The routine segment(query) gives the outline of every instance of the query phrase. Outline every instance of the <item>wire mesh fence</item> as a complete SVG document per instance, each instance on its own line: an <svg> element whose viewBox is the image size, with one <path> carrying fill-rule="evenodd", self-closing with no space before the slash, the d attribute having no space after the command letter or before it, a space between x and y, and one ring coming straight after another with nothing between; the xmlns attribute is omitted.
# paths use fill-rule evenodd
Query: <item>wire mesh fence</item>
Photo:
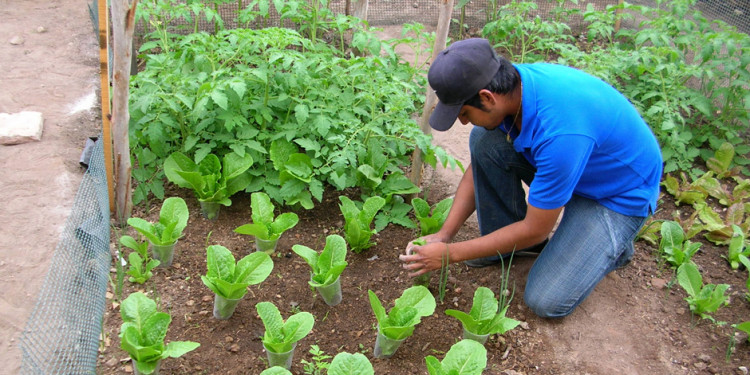
<svg viewBox="0 0 750 375"><path fill-rule="evenodd" d="M83 177L72 208L55 251L35 306L20 339L22 357L21 374L91 374L95 373L110 264L110 216L106 174L101 141L95 143L88 170Z"/></svg>

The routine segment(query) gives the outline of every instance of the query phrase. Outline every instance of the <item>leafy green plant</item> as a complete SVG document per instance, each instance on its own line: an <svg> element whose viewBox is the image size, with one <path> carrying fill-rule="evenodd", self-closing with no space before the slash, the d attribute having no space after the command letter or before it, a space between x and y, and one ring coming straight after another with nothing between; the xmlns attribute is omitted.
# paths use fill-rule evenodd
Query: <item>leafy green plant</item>
<svg viewBox="0 0 750 375"><path fill-rule="evenodd" d="M750 321L746 321L744 322L732 325L732 327L745 333L747 336L746 340L750 342Z"/></svg>
<svg viewBox="0 0 750 375"><path fill-rule="evenodd" d="M681 226L677 222L671 221L664 221L661 225L661 240L659 246L659 250L662 257L675 268L679 267L683 264L691 261L693 255L700 250L701 244L698 242L694 243L687 239Z"/></svg>
<svg viewBox="0 0 750 375"><path fill-rule="evenodd" d="M430 375L481 375L485 368L487 363L487 351L483 345L473 340L462 340L451 346L444 359L440 362L435 356L427 356L425 359L428 371Z"/></svg>
<svg viewBox="0 0 750 375"><path fill-rule="evenodd" d="M293 251L304 259L312 269L311 276L309 283L312 287L320 287L329 285L336 281L348 264L346 260L347 249L345 239L338 235L329 235L326 239L326 243L324 248L319 254L314 250L302 245L297 244L292 247Z"/></svg>
<svg viewBox="0 0 750 375"><path fill-rule="evenodd" d="M328 371L328 375L374 375L374 370L371 363L363 353L356 353L352 354L345 352L341 352L336 355L330 365Z"/></svg>
<svg viewBox="0 0 750 375"><path fill-rule="evenodd" d="M254 162L248 173L252 180L246 192L264 191L277 203L313 208L313 200L321 201L325 183L340 190L357 185L358 154L374 142L381 144L387 155L388 172L409 166L412 150L421 148L427 163L435 167L437 162L454 167L459 163L442 149L433 145L411 116L422 107L425 77L420 67L413 67L390 50L385 55L378 52L366 57L342 57L338 48L325 44L313 44L294 30L283 28L267 28L258 30L243 29L223 30L214 35L203 33L180 36L174 39L175 51L146 55L146 68L131 80L131 145L134 157L135 203L163 193L161 166L169 155L178 151L199 162L209 154L222 155L232 153L241 158L249 153ZM267 14L276 3L259 1L253 4L255 11ZM379 46L389 46L391 41L381 43L376 37Z"/></svg>
<svg viewBox="0 0 750 375"><path fill-rule="evenodd" d="M423 198L413 198L411 203L414 208L415 215L420 224L420 235L424 236L435 233L441 228L446 219L451 207L453 200L452 198L446 198L439 202L432 208L430 206Z"/></svg>
<svg viewBox="0 0 750 375"><path fill-rule="evenodd" d="M371 197L366 200L360 209L352 200L345 196L339 196L341 203L339 206L346 222L344 229L346 242L349 244L351 250L355 253L359 253L374 245L370 240L376 230L371 229L371 224L376 214L385 204L385 199L377 196Z"/></svg>
<svg viewBox="0 0 750 375"><path fill-rule="evenodd" d="M412 335L417 324L420 323L422 317L431 315L434 311L436 306L435 298L431 294L428 289L423 286L413 286L403 291L402 296L396 299L393 308L387 313L381 302L377 296L373 291L368 290L370 304L378 323L380 331L384 336L394 340L402 340Z"/></svg>
<svg viewBox="0 0 750 375"><path fill-rule="evenodd" d="M171 197L164 200L159 215L159 221L153 224L143 219L134 217L128 219L127 223L137 231L148 239L153 245L169 245L173 244L182 236L182 232L187 225L189 217L189 212L186 203L182 198L176 197Z"/></svg>
<svg viewBox="0 0 750 375"><path fill-rule="evenodd" d="M257 311L265 327L265 332L262 341L267 350L276 353L286 353L293 349L295 343L302 339L312 330L314 323L314 318L311 313L302 311L290 316L285 322L277 308L272 302L259 302L256 306Z"/></svg>
<svg viewBox="0 0 750 375"><path fill-rule="evenodd" d="M160 261L155 259L150 259L148 252L148 241L142 241L140 242L130 236L125 235L120 237L120 243L125 246L133 250L135 250L128 255L128 261L129 267L127 273L129 276L129 281L133 283L143 284L153 276L152 270L160 264Z"/></svg>
<svg viewBox="0 0 750 375"><path fill-rule="evenodd" d="M333 357L326 355L325 352L320 349L318 345L311 345L309 352L312 357L312 361L302 360L304 374L309 375L324 375L330 366L330 362L326 361Z"/></svg>
<svg viewBox="0 0 750 375"><path fill-rule="evenodd" d="M521 322L505 316L509 306L509 301L503 305L499 305L493 293L489 288L483 287L478 287L474 294L472 307L468 314L460 310L448 309L445 311L446 315L452 316L460 321L465 329L470 332L477 335L502 334L518 326Z"/></svg>
<svg viewBox="0 0 750 375"><path fill-rule="evenodd" d="M243 156L232 153L225 155L221 161L215 154L207 154L197 164L181 152L174 152L164 161L164 171L169 181L181 187L192 189L200 202L215 202L227 206L231 205L231 196L247 187L250 182L250 175L245 172L253 165L253 159L248 153Z"/></svg>
<svg viewBox="0 0 750 375"><path fill-rule="evenodd" d="M725 258L729 262L732 269L738 269L741 263L740 260L740 256L749 257L750 255L750 246L747 245L745 234L740 227L736 225L732 225L733 230L733 234L728 247L728 253Z"/></svg>
<svg viewBox="0 0 750 375"><path fill-rule="evenodd" d="M279 366L273 366L262 371L260 375L293 375L290 371L283 367Z"/></svg>
<svg viewBox="0 0 750 375"><path fill-rule="evenodd" d="M223 298L232 300L242 298L247 292L247 286L262 283L270 274L273 268L273 262L268 254L261 252L254 252L244 257L235 263L235 258L227 248L219 245L212 245L207 248L207 274L201 277L203 283L215 293Z"/></svg>
<svg viewBox="0 0 750 375"><path fill-rule="evenodd" d="M120 330L121 348L127 352L134 361L135 366L140 374L150 374L154 372L160 360L170 357L177 358L199 347L199 343L187 341L173 341L165 345L164 341L171 319L170 314L157 311L156 303L141 292L136 292L129 295L122 303L120 307L120 313L123 322Z"/></svg>
<svg viewBox="0 0 750 375"><path fill-rule="evenodd" d="M728 298L725 294L730 285L726 284L709 284L703 285L703 280L699 270L693 262L683 263L678 269L677 274L678 283L689 295L685 299L689 304L691 312L703 318L713 319L710 314L716 312L720 307L728 304Z"/></svg>
<svg viewBox="0 0 750 375"><path fill-rule="evenodd" d="M251 194L251 215L252 223L242 225L234 230L236 233L255 236L257 238L263 240L278 240L283 233L292 228L298 223L299 219L297 214L292 212L283 213L274 218L274 206L268 195L262 192L256 192Z"/></svg>

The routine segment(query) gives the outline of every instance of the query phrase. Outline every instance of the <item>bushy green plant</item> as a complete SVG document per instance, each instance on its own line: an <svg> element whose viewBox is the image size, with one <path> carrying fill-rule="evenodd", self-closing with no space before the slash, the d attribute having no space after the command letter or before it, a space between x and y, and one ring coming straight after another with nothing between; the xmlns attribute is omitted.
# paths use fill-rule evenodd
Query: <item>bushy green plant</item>
<svg viewBox="0 0 750 375"><path fill-rule="evenodd" d="M275 202L312 208L314 200L320 201L326 183L340 190L357 185L358 152L373 142L380 143L387 154L385 161L390 171L409 164L411 152L417 147L421 149L430 165L435 166L438 161L456 166L456 160L434 145L410 116L418 111L424 98L424 75L390 50L383 56L378 52L366 57L342 57L336 47L313 43L293 30L282 28L268 28L259 30L239 29L221 31L214 35L199 33L176 37L174 52L146 55L146 68L131 80L131 143L135 161L133 175L138 185L133 195L134 202L143 201L150 193L163 194L161 166L166 158L176 150L200 162L207 154L224 155L234 152L239 158L249 154L255 162L249 171L252 181L246 192L265 191Z"/></svg>
<svg viewBox="0 0 750 375"><path fill-rule="evenodd" d="M699 242L692 242L686 238L685 234L681 226L677 222L671 221L664 221L661 225L661 240L659 246L659 250L662 257L675 268L679 267L683 264L691 261L692 256L700 249L701 245Z"/></svg>
<svg viewBox="0 0 750 375"><path fill-rule="evenodd" d="M248 153L243 156L232 153L227 154L221 159L213 154L206 155L197 163L181 152L174 152L166 160L164 164L165 174L170 181L180 187L192 189L199 201L220 203L225 206L231 206L231 196L247 187L250 182L250 176L245 172L253 165L253 159Z"/></svg>
<svg viewBox="0 0 750 375"><path fill-rule="evenodd" d="M411 200L415 215L420 224L420 235L424 236L438 232L445 221L450 210L453 200L452 198L446 198L437 203L432 209L429 204L423 199L419 198L415 198Z"/></svg>
<svg viewBox="0 0 750 375"><path fill-rule="evenodd" d="M148 254L148 241L138 241L130 236L125 235L120 237L120 243L125 246L133 250L128 256L128 263L129 267L127 273L130 276L128 281L135 283L142 284L149 280L153 275L152 270L160 264L160 261L155 259L151 259Z"/></svg>

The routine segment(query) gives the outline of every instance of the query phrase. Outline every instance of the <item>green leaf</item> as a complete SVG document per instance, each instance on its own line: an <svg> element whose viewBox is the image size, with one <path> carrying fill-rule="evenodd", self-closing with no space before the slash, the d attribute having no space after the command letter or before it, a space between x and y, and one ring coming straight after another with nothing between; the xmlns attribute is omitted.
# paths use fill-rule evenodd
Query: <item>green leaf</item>
<svg viewBox="0 0 750 375"><path fill-rule="evenodd" d="M196 349L200 346L200 343L187 341L174 341L167 344L166 348L163 355L165 357L177 358L187 353Z"/></svg>
<svg viewBox="0 0 750 375"><path fill-rule="evenodd" d="M269 276L273 269L274 264L269 255L264 252L254 252L242 258L237 264L235 269L234 282L240 284L253 285L261 283Z"/></svg>
<svg viewBox="0 0 750 375"><path fill-rule="evenodd" d="M420 316L428 316L434 313L436 302L434 297L425 286L417 285L405 290L402 294L395 302L395 306L401 308L408 306L415 308Z"/></svg>
<svg viewBox="0 0 750 375"><path fill-rule="evenodd" d="M481 375L487 364L487 351L483 345L473 340L461 340L450 348L442 362L442 366L443 370L451 374L462 375Z"/></svg>
<svg viewBox="0 0 750 375"><path fill-rule="evenodd" d="M677 276L678 282L688 294L689 296L694 297L699 295L703 286L702 278L695 264L691 262L682 264L678 269Z"/></svg>
<svg viewBox="0 0 750 375"><path fill-rule="evenodd" d="M327 375L374 375L374 370L372 365L369 361L366 356L361 353L352 354L345 352L341 352L334 357L327 371Z"/></svg>

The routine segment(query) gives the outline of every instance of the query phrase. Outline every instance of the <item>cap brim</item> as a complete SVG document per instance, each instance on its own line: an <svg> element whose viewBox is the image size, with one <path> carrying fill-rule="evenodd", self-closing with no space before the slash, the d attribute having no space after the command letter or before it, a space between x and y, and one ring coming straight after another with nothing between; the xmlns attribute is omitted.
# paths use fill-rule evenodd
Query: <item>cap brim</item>
<svg viewBox="0 0 750 375"><path fill-rule="evenodd" d="M429 119L429 123L432 128L438 131L445 131L451 128L455 122L459 114L463 104L453 105L446 105L439 101Z"/></svg>

